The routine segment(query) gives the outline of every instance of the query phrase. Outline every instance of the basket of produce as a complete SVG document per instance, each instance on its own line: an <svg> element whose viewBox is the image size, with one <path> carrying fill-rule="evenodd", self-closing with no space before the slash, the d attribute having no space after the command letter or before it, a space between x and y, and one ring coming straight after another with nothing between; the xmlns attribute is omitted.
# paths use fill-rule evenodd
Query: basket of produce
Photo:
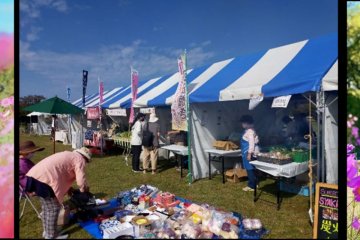
<svg viewBox="0 0 360 240"><path fill-rule="evenodd" d="M274 164L281 165L287 164L293 162L291 155L291 151L288 150L288 149L281 147L272 147L268 150L270 150L270 152L264 153L260 153L257 155L258 161L260 161Z"/></svg>

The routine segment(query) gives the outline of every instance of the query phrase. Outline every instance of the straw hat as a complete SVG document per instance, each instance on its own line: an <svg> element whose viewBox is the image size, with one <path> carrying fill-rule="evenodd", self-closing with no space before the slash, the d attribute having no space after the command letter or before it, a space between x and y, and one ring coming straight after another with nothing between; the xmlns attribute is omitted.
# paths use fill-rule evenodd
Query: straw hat
<svg viewBox="0 0 360 240"><path fill-rule="evenodd" d="M20 144L19 151L20 155L27 155L27 154L39 151L42 151L46 148L40 147L35 145L33 141L25 141Z"/></svg>
<svg viewBox="0 0 360 240"><path fill-rule="evenodd" d="M149 122L153 122L151 123L156 122L159 120L156 115L155 113L151 113L150 115Z"/></svg>
<svg viewBox="0 0 360 240"><path fill-rule="evenodd" d="M77 152L81 154L83 156L89 161L91 160L92 154L88 148L84 147L82 147L82 148L74 150L73 152Z"/></svg>

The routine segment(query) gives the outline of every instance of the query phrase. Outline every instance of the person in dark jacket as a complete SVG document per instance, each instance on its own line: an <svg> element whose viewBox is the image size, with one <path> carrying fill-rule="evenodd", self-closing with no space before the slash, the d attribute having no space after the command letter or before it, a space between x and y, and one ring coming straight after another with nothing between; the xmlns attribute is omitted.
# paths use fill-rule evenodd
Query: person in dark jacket
<svg viewBox="0 0 360 240"><path fill-rule="evenodd" d="M158 122L159 119L157 118L155 113L151 113L150 116L148 124L148 129L152 134L153 138L153 142L152 146L148 147L144 147L143 152L144 150L143 161L143 173L146 174L146 172L149 166L149 160L151 160L151 164L152 174L155 174L157 169L158 150L159 146L160 128L160 126Z"/></svg>

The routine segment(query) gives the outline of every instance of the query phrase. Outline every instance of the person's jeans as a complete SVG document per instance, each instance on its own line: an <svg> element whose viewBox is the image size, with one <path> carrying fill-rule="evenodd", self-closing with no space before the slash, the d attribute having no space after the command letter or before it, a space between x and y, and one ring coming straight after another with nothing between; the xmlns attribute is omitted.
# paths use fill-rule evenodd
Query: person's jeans
<svg viewBox="0 0 360 240"><path fill-rule="evenodd" d="M135 171L140 171L139 167L140 163L140 155L142 150L142 146L140 145L132 145L131 148L132 146L131 152L132 150L132 169Z"/></svg>
<svg viewBox="0 0 360 240"><path fill-rule="evenodd" d="M245 170L247 171L248 179L248 187L253 188L251 189L255 189L256 185L256 179L255 170Z"/></svg>

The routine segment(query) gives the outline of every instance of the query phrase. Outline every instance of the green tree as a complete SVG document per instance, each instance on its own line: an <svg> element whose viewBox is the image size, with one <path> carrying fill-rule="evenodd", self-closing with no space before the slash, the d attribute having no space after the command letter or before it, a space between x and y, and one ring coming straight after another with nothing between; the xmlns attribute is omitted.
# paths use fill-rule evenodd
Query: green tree
<svg viewBox="0 0 360 240"><path fill-rule="evenodd" d="M35 104L47 98L43 97L45 96L37 95L27 95L29 96L20 97L19 102L20 113L19 114L20 118L20 122L25 122L26 120L26 115L29 113L24 111L23 112L23 108L27 106Z"/></svg>
<svg viewBox="0 0 360 240"><path fill-rule="evenodd" d="M347 49L348 53L347 58L348 63L347 70L347 81L348 87L352 87L360 90L360 5L351 1L348 5L347 20Z"/></svg>

